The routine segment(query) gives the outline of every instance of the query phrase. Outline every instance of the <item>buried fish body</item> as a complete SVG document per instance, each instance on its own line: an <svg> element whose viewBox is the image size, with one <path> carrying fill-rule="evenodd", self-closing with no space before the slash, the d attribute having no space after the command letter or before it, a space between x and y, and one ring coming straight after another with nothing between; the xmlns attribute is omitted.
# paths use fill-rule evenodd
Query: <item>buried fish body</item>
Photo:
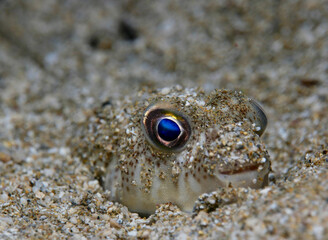
<svg viewBox="0 0 328 240"><path fill-rule="evenodd" d="M243 187L260 188L267 185L270 168L270 160L267 152L260 138L264 131L267 123L266 117L262 109L256 102L237 91L217 90L208 95L198 89L183 89L179 86L171 88L166 88L155 91L139 91L135 96L131 96L104 106L96 110L94 115L90 116L82 127L82 130L73 151L86 163L104 188L110 191L112 200L120 202L128 207L132 211L144 214L150 214L154 212L157 204L170 202L178 205L183 211L191 212L198 196L204 193L213 191L221 187Z"/></svg>

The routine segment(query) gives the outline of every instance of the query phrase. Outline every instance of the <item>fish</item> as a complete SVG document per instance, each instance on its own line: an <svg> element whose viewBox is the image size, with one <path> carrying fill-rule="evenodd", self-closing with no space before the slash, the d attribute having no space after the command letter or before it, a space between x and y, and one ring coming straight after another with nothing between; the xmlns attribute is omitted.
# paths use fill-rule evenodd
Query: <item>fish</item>
<svg viewBox="0 0 328 240"><path fill-rule="evenodd" d="M122 98L107 102L93 111L80 126L73 149L74 155L80 158L88 167L103 188L109 191L111 200L127 206L130 211L145 215L154 213L157 205L165 203L176 204L182 211L192 212L195 202L201 194L208 193L220 188L237 188L241 187L258 189L268 185L268 175L271 169L270 157L260 137L264 133L268 121L265 113L261 106L254 100L246 96L240 91L218 89L208 93L199 88L184 88L180 86L174 86L155 90L143 89Z"/></svg>

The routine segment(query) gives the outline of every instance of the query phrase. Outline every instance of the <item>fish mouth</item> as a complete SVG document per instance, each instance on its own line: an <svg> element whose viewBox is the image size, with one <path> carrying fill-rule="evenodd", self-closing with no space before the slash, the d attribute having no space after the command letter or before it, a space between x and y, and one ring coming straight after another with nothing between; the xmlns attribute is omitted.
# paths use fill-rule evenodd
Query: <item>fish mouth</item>
<svg viewBox="0 0 328 240"><path fill-rule="evenodd" d="M254 165L246 166L242 168L240 168L224 171L223 170L219 171L219 173L225 175L229 175L243 173L251 171L255 171L256 169L256 171L263 165L261 164L256 164Z"/></svg>
<svg viewBox="0 0 328 240"><path fill-rule="evenodd" d="M247 166L240 168L224 171L218 171L215 175L222 184L222 186L229 187L249 187L257 189L264 187L268 185L268 176L270 169L270 164L271 163L267 162L263 164L256 164Z"/></svg>

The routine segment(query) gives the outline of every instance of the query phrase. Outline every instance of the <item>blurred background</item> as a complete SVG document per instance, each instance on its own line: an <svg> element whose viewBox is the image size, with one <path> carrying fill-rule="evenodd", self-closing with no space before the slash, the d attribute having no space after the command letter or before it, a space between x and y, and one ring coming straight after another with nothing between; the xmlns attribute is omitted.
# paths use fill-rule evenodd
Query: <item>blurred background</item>
<svg viewBox="0 0 328 240"><path fill-rule="evenodd" d="M208 91L217 88L226 88L241 89L254 95L262 101L273 101L268 93L277 88L286 90L291 84L306 85L318 85L324 81L328 70L328 43L327 39L328 27L328 4L325 0L298 1L262 0L238 1L149 1L145 0L137 1L103 1L99 0L41 1L11 1L1 0L0 5L1 77L5 78L11 72L17 72L19 66L10 62L15 60L30 69L26 77L32 82L37 82L38 71L42 71L50 77L42 80L42 85L52 91L65 86L87 87L90 91L100 91L100 95L105 94L126 94L143 86L160 87L175 84L181 84L185 86L200 86Z"/></svg>

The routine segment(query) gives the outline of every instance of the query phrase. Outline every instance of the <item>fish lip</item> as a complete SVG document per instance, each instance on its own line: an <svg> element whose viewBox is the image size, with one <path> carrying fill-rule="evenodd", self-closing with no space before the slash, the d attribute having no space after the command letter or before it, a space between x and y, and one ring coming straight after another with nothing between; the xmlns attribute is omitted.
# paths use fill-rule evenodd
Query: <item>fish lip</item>
<svg viewBox="0 0 328 240"><path fill-rule="evenodd" d="M256 189L264 187L268 185L268 175L270 171L270 162L269 161L262 163L254 164L241 168L235 170L223 171L218 171L215 175L223 187L248 187Z"/></svg>
<svg viewBox="0 0 328 240"><path fill-rule="evenodd" d="M217 171L221 174L226 175L231 175L241 173L252 171L258 170L261 165L264 169L265 168L265 164L253 164L255 165L251 165L236 169L233 169L225 171Z"/></svg>

